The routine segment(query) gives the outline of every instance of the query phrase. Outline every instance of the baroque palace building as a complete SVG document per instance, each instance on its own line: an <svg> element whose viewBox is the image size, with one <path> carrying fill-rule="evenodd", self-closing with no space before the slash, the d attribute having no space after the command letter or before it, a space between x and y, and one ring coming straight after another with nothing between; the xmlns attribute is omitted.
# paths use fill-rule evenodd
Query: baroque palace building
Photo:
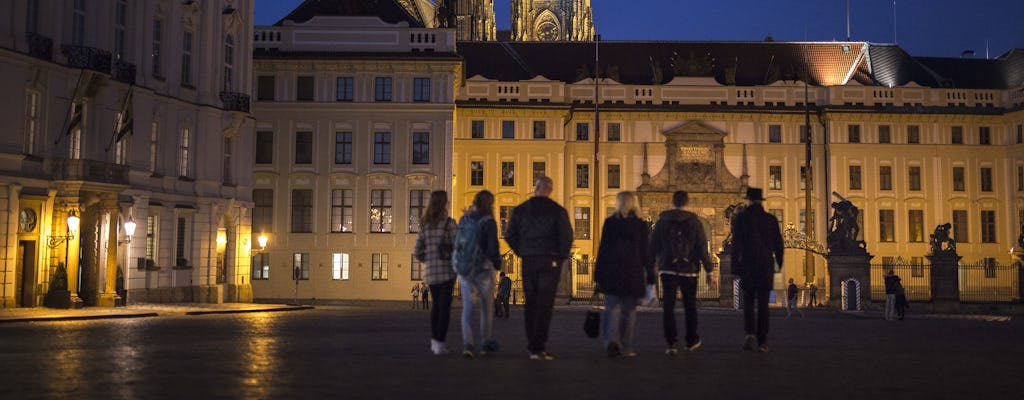
<svg viewBox="0 0 1024 400"><path fill-rule="evenodd" d="M30 307L44 304L110 306L127 302L182 301L210 302L251 301L248 252L253 120L249 113L253 2L249 0L188 1L71 0L66 1L17 0L4 2L0 7L8 17L0 21L0 86L9 97L0 113L7 124L0 137L0 259L2 307Z"/></svg>

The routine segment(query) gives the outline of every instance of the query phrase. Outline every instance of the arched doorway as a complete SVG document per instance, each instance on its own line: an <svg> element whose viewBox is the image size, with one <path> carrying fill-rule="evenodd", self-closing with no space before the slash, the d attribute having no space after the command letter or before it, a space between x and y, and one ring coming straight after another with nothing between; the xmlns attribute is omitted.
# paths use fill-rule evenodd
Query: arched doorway
<svg viewBox="0 0 1024 400"><path fill-rule="evenodd" d="M861 296L861 290L862 290L860 282L853 278L850 278L843 281L842 289L841 302L843 311L859 311L862 309Z"/></svg>

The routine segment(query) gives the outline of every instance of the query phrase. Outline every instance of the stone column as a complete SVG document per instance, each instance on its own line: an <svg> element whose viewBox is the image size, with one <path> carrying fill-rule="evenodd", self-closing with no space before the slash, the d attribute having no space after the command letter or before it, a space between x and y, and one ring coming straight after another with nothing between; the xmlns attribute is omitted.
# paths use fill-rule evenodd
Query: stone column
<svg viewBox="0 0 1024 400"><path fill-rule="evenodd" d="M828 307L837 310L843 309L842 300L843 283L852 278L860 283L860 298L862 310L871 308L871 270L870 261L873 256L863 249L858 249L841 252L831 252L825 256L828 263L829 279ZM852 292L849 296L856 296Z"/></svg>
<svg viewBox="0 0 1024 400"><path fill-rule="evenodd" d="M79 297L78 290L79 275L80 255L81 227L76 231L69 231L67 232L74 237L67 241L67 263L66 268L71 308L80 308L84 306L83 300ZM63 216L65 222L71 210L75 210L77 215L82 219L82 214L78 204L68 205L67 214Z"/></svg>
<svg viewBox="0 0 1024 400"><path fill-rule="evenodd" d="M734 304L734 295L733 286L736 279L733 273L731 262L731 254L727 252L722 252L717 254L720 261L719 266L719 273L720 277L719 286L719 305L722 307L732 308Z"/></svg>
<svg viewBox="0 0 1024 400"><path fill-rule="evenodd" d="M117 254L118 224L118 212L116 200L108 200L103 203L103 211L106 215L107 225L107 238L104 277L104 285L100 290L97 301L97 305L101 307L113 307L119 302L120 298L116 291Z"/></svg>
<svg viewBox="0 0 1024 400"><path fill-rule="evenodd" d="M1018 274L1018 281L1019 299L1024 302L1024 249L1019 248L1015 250L1014 254L1018 260L1017 266Z"/></svg>
<svg viewBox="0 0 1024 400"><path fill-rule="evenodd" d="M938 312L958 312L960 308L959 297L959 260L962 258L958 254L950 252L928 255L925 257L930 261L931 267L931 292L933 311Z"/></svg>

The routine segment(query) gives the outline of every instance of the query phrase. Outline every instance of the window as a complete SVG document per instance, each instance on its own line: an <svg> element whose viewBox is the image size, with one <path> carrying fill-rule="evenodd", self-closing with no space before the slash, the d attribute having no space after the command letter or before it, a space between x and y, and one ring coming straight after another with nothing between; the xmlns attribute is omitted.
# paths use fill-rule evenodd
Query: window
<svg viewBox="0 0 1024 400"><path fill-rule="evenodd" d="M771 214L776 217L777 220L779 224L781 230L783 229L784 221L784 210L782 209L767 209L768 213Z"/></svg>
<svg viewBox="0 0 1024 400"><path fill-rule="evenodd" d="M310 273L310 257L309 253L293 253L293 280L308 280Z"/></svg>
<svg viewBox="0 0 1024 400"><path fill-rule="evenodd" d="M354 215L353 208L354 204L353 189L332 189L331 208L331 233L350 233L354 232L353 224L354 220Z"/></svg>
<svg viewBox="0 0 1024 400"><path fill-rule="evenodd" d="M470 181L471 179L470 186L483 186L484 165L483 161L471 161Z"/></svg>
<svg viewBox="0 0 1024 400"><path fill-rule="evenodd" d="M576 141L589 141L589 123L576 123Z"/></svg>
<svg viewBox="0 0 1024 400"><path fill-rule="evenodd" d="M39 110L40 96L38 92L32 91L26 91L25 102L25 121L24 125L25 135L25 141L24 150L26 154L35 154L36 148L36 142L39 135Z"/></svg>
<svg viewBox="0 0 1024 400"><path fill-rule="evenodd" d="M415 256L411 254L410 271L410 279L414 281L419 281L423 280L424 264L415 258Z"/></svg>
<svg viewBox="0 0 1024 400"><path fill-rule="evenodd" d="M515 139L515 126L514 121L505 120L507 121L502 121L502 139Z"/></svg>
<svg viewBox="0 0 1024 400"><path fill-rule="evenodd" d="M610 189L616 189L620 188L620 165L614 164L609 164L607 167L607 187Z"/></svg>
<svg viewBox="0 0 1024 400"><path fill-rule="evenodd" d="M879 166L879 190L892 190L892 166Z"/></svg>
<svg viewBox="0 0 1024 400"><path fill-rule="evenodd" d="M391 133L387 132L376 132L374 135L374 164L391 164Z"/></svg>
<svg viewBox="0 0 1024 400"><path fill-rule="evenodd" d="M1018 164L1017 169L1017 190L1020 191L1024 191L1024 166Z"/></svg>
<svg viewBox="0 0 1024 400"><path fill-rule="evenodd" d="M991 127L979 127L979 145L991 145Z"/></svg>
<svg viewBox="0 0 1024 400"><path fill-rule="evenodd" d="M611 142L616 141L621 141L621 125L618 123L609 123L607 127L608 132L607 133L607 141Z"/></svg>
<svg viewBox="0 0 1024 400"><path fill-rule="evenodd" d="M800 135L799 142L802 143L807 143L808 137L808 126L806 125L801 125L800 128Z"/></svg>
<svg viewBox="0 0 1024 400"><path fill-rule="evenodd" d="M981 241L984 243L996 243L996 219L995 211L991 210L983 210L981 213Z"/></svg>
<svg viewBox="0 0 1024 400"><path fill-rule="evenodd" d="M257 100L266 101L273 101L275 98L275 92L276 78L272 75L266 75L257 77Z"/></svg>
<svg viewBox="0 0 1024 400"><path fill-rule="evenodd" d="M860 125L848 125L848 143L861 143L860 130Z"/></svg>
<svg viewBox="0 0 1024 400"><path fill-rule="evenodd" d="M413 101L418 102L430 102L430 85L431 81L430 78L414 78L413 85Z"/></svg>
<svg viewBox="0 0 1024 400"><path fill-rule="evenodd" d="M352 164L352 132L336 132L335 155L334 164Z"/></svg>
<svg viewBox="0 0 1024 400"><path fill-rule="evenodd" d="M370 233L388 233L392 232L392 191L389 189L376 189L371 191L370 224Z"/></svg>
<svg viewBox="0 0 1024 400"><path fill-rule="evenodd" d="M158 122L154 121L151 124L150 158L150 170L153 174L157 174L157 166L159 143L159 126Z"/></svg>
<svg viewBox="0 0 1024 400"><path fill-rule="evenodd" d="M499 219L500 225L498 234L504 237L507 227L513 208L513 206L499 206Z"/></svg>
<svg viewBox="0 0 1024 400"><path fill-rule="evenodd" d="M118 0L115 5L114 26L114 37L113 56L115 60L119 60L125 57L127 21L127 0ZM30 12L38 13L38 5L34 5L35 1L28 1L27 6ZM35 32L35 27L27 26L26 29L27 32Z"/></svg>
<svg viewBox="0 0 1024 400"><path fill-rule="evenodd" d="M313 224L313 199L312 190L304 189L296 189L292 191L291 232L296 233L311 233Z"/></svg>
<svg viewBox="0 0 1024 400"><path fill-rule="evenodd" d="M313 146L313 136L312 132L304 132L300 131L295 133L295 155L294 164L312 164Z"/></svg>
<svg viewBox="0 0 1024 400"><path fill-rule="evenodd" d="M251 271L252 273L251 280L265 280L269 279L270 261L270 253L258 253L252 256Z"/></svg>
<svg viewBox="0 0 1024 400"><path fill-rule="evenodd" d="M73 7L71 37L71 43L74 45L80 46L84 45L85 33L86 13L85 6L86 0L74 0Z"/></svg>
<svg viewBox="0 0 1024 400"><path fill-rule="evenodd" d="M912 277L924 277L924 266L923 257L915 256L910 258L911 274Z"/></svg>
<svg viewBox="0 0 1024 400"><path fill-rule="evenodd" d="M969 238L968 233L968 214L967 210L952 210L952 237L956 243L967 243Z"/></svg>
<svg viewBox="0 0 1024 400"><path fill-rule="evenodd" d="M26 0L26 33L37 33L39 28L39 0Z"/></svg>
<svg viewBox="0 0 1024 400"><path fill-rule="evenodd" d="M375 80L375 101L388 102L392 100L392 78L388 77L376 77Z"/></svg>
<svg viewBox="0 0 1024 400"><path fill-rule="evenodd" d="M175 253L175 266L182 267L187 267L192 266L188 260L189 252L188 245L188 220L184 217L178 217L176 226Z"/></svg>
<svg viewBox="0 0 1024 400"><path fill-rule="evenodd" d="M964 144L963 130L963 126L953 126L951 129L951 144Z"/></svg>
<svg viewBox="0 0 1024 400"><path fill-rule="evenodd" d="M261 131L256 133L256 148L255 163L260 164L271 164L273 161L273 146L274 148L273 132L267 131Z"/></svg>
<svg viewBox="0 0 1024 400"><path fill-rule="evenodd" d="M153 22L152 43L151 41L152 51L152 76L159 79L163 79L162 56L162 43L163 23L162 19L157 18Z"/></svg>
<svg viewBox="0 0 1024 400"><path fill-rule="evenodd" d="M850 165L849 168L849 190L862 190L861 166L859 165Z"/></svg>
<svg viewBox="0 0 1024 400"><path fill-rule="evenodd" d="M471 138L478 139L484 138L484 120L472 120L471 123Z"/></svg>
<svg viewBox="0 0 1024 400"><path fill-rule="evenodd" d="M916 125L911 125L907 127L907 144L920 144L920 127Z"/></svg>
<svg viewBox="0 0 1024 400"><path fill-rule="evenodd" d="M542 139L546 138L546 121L533 121L533 139Z"/></svg>
<svg viewBox="0 0 1024 400"><path fill-rule="evenodd" d="M769 190L782 190L782 165L773 165L769 167L768 186Z"/></svg>
<svg viewBox="0 0 1024 400"><path fill-rule="evenodd" d="M981 168L981 192L993 192L992 179L992 168L986 167Z"/></svg>
<svg viewBox="0 0 1024 400"><path fill-rule="evenodd" d="M589 164L576 164L576 188L589 188Z"/></svg>
<svg viewBox="0 0 1024 400"><path fill-rule="evenodd" d="M921 191L921 166L909 166L908 169L908 189L911 191Z"/></svg>
<svg viewBox="0 0 1024 400"><path fill-rule="evenodd" d="M336 80L336 101L353 101L354 81L352 77L338 77Z"/></svg>
<svg viewBox="0 0 1024 400"><path fill-rule="evenodd" d="M581 240L588 240L590 237L590 207L574 207L574 239Z"/></svg>
<svg viewBox="0 0 1024 400"><path fill-rule="evenodd" d="M193 86L192 79L192 55L193 33L190 31L184 31L183 35L181 63L181 85L189 87Z"/></svg>
<svg viewBox="0 0 1024 400"><path fill-rule="evenodd" d="M157 258L157 240L159 216L154 214L147 216L146 225L146 243L145 258L150 262L155 262ZM156 211L152 208L150 208L151 211Z"/></svg>
<svg viewBox="0 0 1024 400"><path fill-rule="evenodd" d="M388 280L389 260L389 254L385 253L373 253L372 255L371 270L371 280Z"/></svg>
<svg viewBox="0 0 1024 400"><path fill-rule="evenodd" d="M234 41L232 35L225 36L224 47L223 83L223 90L228 92L233 91L233 71L234 49Z"/></svg>
<svg viewBox="0 0 1024 400"><path fill-rule="evenodd" d="M924 242L924 229L923 210L908 210L908 218L909 242Z"/></svg>
<svg viewBox="0 0 1024 400"><path fill-rule="evenodd" d="M315 78L311 76L299 76L296 81L296 101L314 101L315 83Z"/></svg>
<svg viewBox="0 0 1024 400"><path fill-rule="evenodd" d="M129 156L128 151L130 144L131 135L126 135L120 139L115 141L114 146L112 150L115 164L123 165L127 165ZM117 113L115 117L115 124L120 124L125 122L121 118L121 113ZM225 162L229 162L229 158L225 158ZM229 140L227 137L225 140Z"/></svg>
<svg viewBox="0 0 1024 400"><path fill-rule="evenodd" d="M536 184L539 178L546 176L546 163L542 161L535 161L533 163L531 184Z"/></svg>
<svg viewBox="0 0 1024 400"><path fill-rule="evenodd" d="M515 182L514 177L514 173L515 167L514 162L506 161L501 162L501 186L514 186Z"/></svg>
<svg viewBox="0 0 1024 400"><path fill-rule="evenodd" d="M894 210L888 209L890 210L879 210L879 242L895 242L894 225Z"/></svg>
<svg viewBox="0 0 1024 400"><path fill-rule="evenodd" d="M800 175L801 179L800 184L800 190L811 189L813 190L813 169L809 171L806 166L800 166Z"/></svg>
<svg viewBox="0 0 1024 400"><path fill-rule="evenodd" d="M768 125L768 143L781 143L782 129L782 125Z"/></svg>
<svg viewBox="0 0 1024 400"><path fill-rule="evenodd" d="M427 190L410 190L409 211L409 233L416 233L420 231L420 220L426 208L429 201L430 192Z"/></svg>
<svg viewBox="0 0 1024 400"><path fill-rule="evenodd" d="M188 178L190 169L190 149L191 137L189 128L183 128L181 134L179 169L179 176Z"/></svg>
<svg viewBox="0 0 1024 400"><path fill-rule="evenodd" d="M430 139L429 132L413 132L412 157L412 164L429 164L430 156Z"/></svg>
<svg viewBox="0 0 1024 400"><path fill-rule="evenodd" d="M349 254L345 253L332 253L332 280L349 280Z"/></svg>
<svg viewBox="0 0 1024 400"><path fill-rule="evenodd" d="M959 192L965 191L965 172L964 167L953 167L952 173L953 183L953 190Z"/></svg>
<svg viewBox="0 0 1024 400"><path fill-rule="evenodd" d="M223 140L223 166L222 177L224 183L229 184L233 181L232 176L232 169L231 167L233 151L232 139L229 137L225 137Z"/></svg>
<svg viewBox="0 0 1024 400"><path fill-rule="evenodd" d="M891 127L888 125L880 125L878 128L878 143L886 144L891 143Z"/></svg>
<svg viewBox="0 0 1024 400"><path fill-rule="evenodd" d="M800 209L799 220L800 228L803 232L807 232L807 223L806 209ZM814 212L812 208L810 215L810 226L812 230L815 225Z"/></svg>
<svg viewBox="0 0 1024 400"><path fill-rule="evenodd" d="M252 212L252 230L255 234L273 232L274 197L274 193L273 189L253 189L252 196L253 196L254 208Z"/></svg>

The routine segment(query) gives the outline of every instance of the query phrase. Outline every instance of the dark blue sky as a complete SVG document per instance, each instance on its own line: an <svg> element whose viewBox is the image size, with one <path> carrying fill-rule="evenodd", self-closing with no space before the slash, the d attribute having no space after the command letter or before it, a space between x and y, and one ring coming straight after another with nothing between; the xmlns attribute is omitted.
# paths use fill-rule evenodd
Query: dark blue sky
<svg viewBox="0 0 1024 400"><path fill-rule="evenodd" d="M597 28L604 40L686 40L741 41L760 40L769 35L778 41L826 40L846 40L846 0L591 0ZM974 50L977 58L985 58L987 41L990 56L994 58L1013 48L1024 48L1024 0L895 0L895 41L914 56L958 57L963 50ZM851 0L851 40L892 44L894 40L893 0ZM256 0L256 25L270 25L285 15L302 0ZM498 29L509 29L510 0L494 0Z"/></svg>

